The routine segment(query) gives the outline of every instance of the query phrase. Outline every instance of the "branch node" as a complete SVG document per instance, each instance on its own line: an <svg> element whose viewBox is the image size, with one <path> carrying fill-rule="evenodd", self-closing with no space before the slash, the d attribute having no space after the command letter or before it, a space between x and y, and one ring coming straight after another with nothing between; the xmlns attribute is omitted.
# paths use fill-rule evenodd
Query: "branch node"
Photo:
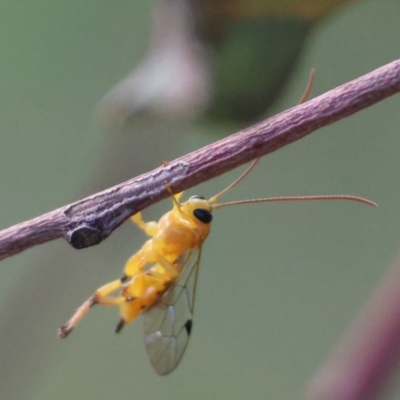
<svg viewBox="0 0 400 400"><path fill-rule="evenodd" d="M96 245L102 242L108 235L104 235L100 230L84 224L77 227L71 231L67 233L67 239L70 245L76 249L81 249Z"/></svg>

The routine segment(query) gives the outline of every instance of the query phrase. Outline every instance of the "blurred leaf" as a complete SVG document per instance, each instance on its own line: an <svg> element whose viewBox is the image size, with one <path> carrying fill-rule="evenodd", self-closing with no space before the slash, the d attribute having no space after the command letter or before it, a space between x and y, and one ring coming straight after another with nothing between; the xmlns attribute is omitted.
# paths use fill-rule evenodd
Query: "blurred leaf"
<svg viewBox="0 0 400 400"><path fill-rule="evenodd" d="M341 5L352 1L346 0L288 0L278 1L270 0L246 1L239 0L205 1L192 0L193 7L199 10L201 16L198 20L198 29L203 38L215 48L214 56L215 80L214 96L208 112L213 119L234 120L244 123L254 120L267 110L280 93L291 72L295 67L309 33L317 21Z"/></svg>
<svg viewBox="0 0 400 400"><path fill-rule="evenodd" d="M218 1L210 0L190 0L193 7L200 11L201 15L201 27L202 33L211 41L217 36L211 34L214 32L223 32L227 30L227 26L231 23L236 23L241 20L249 18L256 19L271 17L283 19L289 19L293 18L300 19L307 21L316 21L333 11L338 7L347 3L353 3L360 0L282 0L278 1L274 0L255 0L251 1L239 0L222 0Z"/></svg>
<svg viewBox="0 0 400 400"><path fill-rule="evenodd" d="M130 118L138 113L163 118L194 118L202 113L215 120L235 121L244 124L259 118L279 95L296 65L309 33L317 21L341 5L352 2L343 0L286 0L282 1L268 0L251 1L231 0L218 1L210 0L163 0L155 7L152 31L152 40L147 54L131 73L110 91L101 101L98 114L103 127L108 131L115 131Z"/></svg>
<svg viewBox="0 0 400 400"><path fill-rule="evenodd" d="M280 93L290 73L296 66L297 61L311 27L311 23L293 19L283 21L275 18L268 18L264 20L256 20L246 19L231 28L226 38L219 47L215 59L215 72L216 76L213 101L208 111L209 115L215 119L235 120L244 123L254 120L266 111Z"/></svg>

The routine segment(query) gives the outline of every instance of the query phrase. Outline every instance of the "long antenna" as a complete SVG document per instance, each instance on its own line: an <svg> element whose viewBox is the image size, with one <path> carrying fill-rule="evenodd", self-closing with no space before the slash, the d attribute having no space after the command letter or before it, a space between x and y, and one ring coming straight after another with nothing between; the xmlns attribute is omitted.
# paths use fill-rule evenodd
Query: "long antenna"
<svg viewBox="0 0 400 400"><path fill-rule="evenodd" d="M261 158L256 158L250 165L239 177L223 190L221 192L209 199L209 203L214 203L223 195L235 186L247 176L253 169L256 165L260 159Z"/></svg>
<svg viewBox="0 0 400 400"><path fill-rule="evenodd" d="M234 205L260 203L271 202L294 201L309 201L332 200L339 200L352 201L365 204L374 207L378 206L376 203L365 198L351 195L316 195L312 196L285 196L255 199L249 199L216 204L211 205L212 210ZM215 203L219 198L242 180L249 174L259 161L259 158L254 160L246 170L233 182L229 186L209 200L210 203ZM315 78L315 71L313 68L310 73L308 82L305 90L298 104L301 104L305 102L309 96L312 89Z"/></svg>
<svg viewBox="0 0 400 400"><path fill-rule="evenodd" d="M214 203L223 195L235 186L245 178L254 168L258 162L260 158L256 158L250 165L237 179L219 193L209 199L209 203ZM315 69L311 69L310 73L306 88L303 94L298 103L301 104L305 102L309 96L311 92L315 79Z"/></svg>
<svg viewBox="0 0 400 400"><path fill-rule="evenodd" d="M352 201L362 203L374 207L378 207L378 205L374 202L365 198L356 196L348 195L317 195L315 196L287 196L275 197L256 199L250 199L235 201L224 203L215 204L211 206L213 210L221 208L228 206L244 204L260 203L271 202L294 201L334 200L341 200Z"/></svg>
<svg viewBox="0 0 400 400"><path fill-rule="evenodd" d="M298 105L302 104L307 101L308 98L311 92L315 79L316 71L315 69L311 69L309 76L309 77L305 91L304 90L303 94L298 103Z"/></svg>

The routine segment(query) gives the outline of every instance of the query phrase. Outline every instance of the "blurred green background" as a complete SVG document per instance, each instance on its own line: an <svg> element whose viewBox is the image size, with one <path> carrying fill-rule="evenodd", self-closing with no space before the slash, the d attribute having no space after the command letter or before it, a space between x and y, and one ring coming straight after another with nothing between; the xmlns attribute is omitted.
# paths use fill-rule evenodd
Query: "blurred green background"
<svg viewBox="0 0 400 400"><path fill-rule="evenodd" d="M194 333L181 365L172 375L160 379L149 366L142 341L142 321L138 320L117 336L112 333L118 319L116 309L95 309L67 341L56 338L56 330L97 287L119 276L126 260L142 244L144 236L127 222L100 246L77 252L61 241L43 245L1 262L0 299L0 398L9 400L40 399L104 399L108 398L159 399L301 399L306 384L398 252L400 235L399 188L400 150L400 96L396 96L265 157L252 175L229 195L229 199L298 194L357 194L379 202L378 210L350 203L273 204L223 209L215 215L212 232L204 247L197 297ZM43 213L151 169L239 129L239 125L228 124L161 122L137 131L114 136L100 132L92 113L100 98L140 60L148 44L151 3L145 1L81 2L3 0L0 9L1 96L0 223L1 229ZM302 94L311 67L318 69L313 95L317 95L400 57L400 2L393 0L370 0L341 8L318 25L311 33L295 71L280 98L267 113L271 115L294 105ZM210 197L240 173L234 171L190 191ZM156 219L171 206L167 200L145 211L145 219ZM399 398L394 388L384 398Z"/></svg>

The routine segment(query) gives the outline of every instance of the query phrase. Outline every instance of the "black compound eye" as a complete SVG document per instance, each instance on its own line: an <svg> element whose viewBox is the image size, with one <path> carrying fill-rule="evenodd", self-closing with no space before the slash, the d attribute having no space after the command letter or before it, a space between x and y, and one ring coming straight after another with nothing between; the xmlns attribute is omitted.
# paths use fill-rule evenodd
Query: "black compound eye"
<svg viewBox="0 0 400 400"><path fill-rule="evenodd" d="M205 200L206 199L202 196L196 195L194 195L190 197L190 200L197 199Z"/></svg>
<svg viewBox="0 0 400 400"><path fill-rule="evenodd" d="M194 216L200 221L207 224L211 222L213 217L210 211L206 210L207 209L198 208L193 211Z"/></svg>

